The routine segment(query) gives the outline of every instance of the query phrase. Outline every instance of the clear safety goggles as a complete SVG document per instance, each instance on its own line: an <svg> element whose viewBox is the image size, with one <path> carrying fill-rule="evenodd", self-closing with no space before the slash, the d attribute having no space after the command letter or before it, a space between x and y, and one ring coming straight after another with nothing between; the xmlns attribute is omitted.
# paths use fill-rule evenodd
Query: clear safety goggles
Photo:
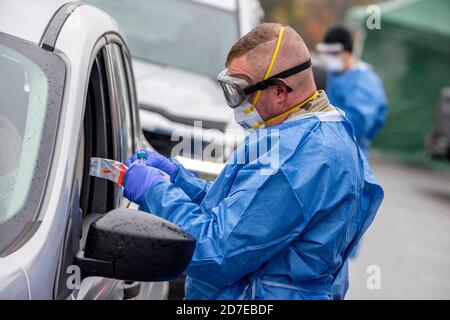
<svg viewBox="0 0 450 320"><path fill-rule="evenodd" d="M241 105L247 99L247 95L244 93L245 88L249 87L249 83L245 80L241 78L231 76L228 72L228 69L226 68L219 74L217 80L221 86L227 103L230 107L234 109Z"/></svg>
<svg viewBox="0 0 450 320"><path fill-rule="evenodd" d="M225 69L219 74L217 79L223 90L227 104L233 109L237 108L245 102L247 98L257 91L261 91L266 89L271 86L278 85L285 85L281 79L283 79L305 70L311 67L311 61L309 58L307 61L301 64L270 77L253 85L251 85L245 80L241 78L229 75L228 69ZM293 89L287 86L288 94Z"/></svg>

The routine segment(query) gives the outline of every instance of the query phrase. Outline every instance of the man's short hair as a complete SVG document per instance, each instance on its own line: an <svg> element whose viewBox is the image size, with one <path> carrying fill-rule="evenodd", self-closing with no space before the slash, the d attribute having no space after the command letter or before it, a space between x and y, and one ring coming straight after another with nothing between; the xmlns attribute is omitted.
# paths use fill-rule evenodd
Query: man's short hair
<svg viewBox="0 0 450 320"><path fill-rule="evenodd" d="M230 50L226 60L227 67L233 59L240 57L248 53L259 46L274 39L278 39L282 25L275 23L263 23L253 29L234 44Z"/></svg>

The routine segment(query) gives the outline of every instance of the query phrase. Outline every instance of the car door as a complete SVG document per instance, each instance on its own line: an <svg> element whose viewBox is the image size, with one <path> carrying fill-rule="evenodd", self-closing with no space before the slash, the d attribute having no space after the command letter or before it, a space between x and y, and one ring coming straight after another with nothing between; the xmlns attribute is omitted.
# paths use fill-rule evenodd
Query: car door
<svg viewBox="0 0 450 320"><path fill-rule="evenodd" d="M134 152L142 147L147 148L148 144L143 137L142 131L140 127L136 93L134 83L134 78L131 65L131 56L128 49L120 38L114 34L105 35L108 43L105 49L108 57L109 69L108 77L111 81L111 85L112 111L113 116L112 123L115 139L115 153L116 158L123 162ZM125 298L148 299L165 299L168 294L168 282L138 283L127 282L118 287L125 288L123 293ZM130 202L122 196L122 190L119 190L118 206L123 207L130 207L137 208L137 205Z"/></svg>
<svg viewBox="0 0 450 320"><path fill-rule="evenodd" d="M61 299L84 297L94 299L100 299L99 293L108 286L103 279L87 278L81 284L77 278L77 270L74 264L74 257L83 246L83 240L90 222L98 215L104 214L114 208L119 201L117 187L108 181L93 178L89 176L89 166L90 158L94 156L109 158L114 158L111 119L111 100L107 72L108 65L105 47L106 41L102 39L92 53L93 58L89 68L90 72L86 84L84 115L77 149L76 172L73 182L69 219L66 225L65 239L59 263L58 274L55 283L54 298Z"/></svg>
<svg viewBox="0 0 450 320"><path fill-rule="evenodd" d="M54 149L57 138L56 131L62 104L66 71L64 60L55 53L47 51L28 41L0 32L0 206L0 299L29 299L33 297L30 287L34 280L41 284L42 297L50 293L53 277L52 250L55 246L46 251L45 243L51 228L43 223L44 216L49 217L45 209L46 191L50 184L49 177ZM40 274L38 279L32 277L35 271ZM44 258L38 256L45 251ZM46 273L39 272L46 267ZM30 266L37 267L32 271ZM64 216L64 211L59 217Z"/></svg>
<svg viewBox="0 0 450 320"><path fill-rule="evenodd" d="M94 50L86 92L85 113L77 151L76 172L73 187L70 218L67 224L66 238L60 261L59 271L55 286L55 299L112 299L133 298L140 294L147 298L163 298L164 288L160 285L146 285L145 290L141 290L141 284L97 277L90 277L77 284L77 268L73 264L73 258L84 245L85 237L90 223L101 215L116 208L133 206L130 202L123 197L121 187L111 182L89 176L89 163L92 156L112 159L124 162L137 147L140 128L137 118L136 99L132 74L129 60L125 54L126 48L120 38L114 34L101 39Z"/></svg>

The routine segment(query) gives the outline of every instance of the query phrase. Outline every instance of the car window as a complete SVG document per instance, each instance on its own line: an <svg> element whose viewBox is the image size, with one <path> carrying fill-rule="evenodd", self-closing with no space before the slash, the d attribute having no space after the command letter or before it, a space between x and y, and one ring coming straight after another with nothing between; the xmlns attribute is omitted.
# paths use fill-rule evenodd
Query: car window
<svg viewBox="0 0 450 320"><path fill-rule="evenodd" d="M113 151L117 148L120 150L122 145L117 129L115 129L120 118L120 113L117 106L112 82L108 78L110 71L108 54L105 48L101 48L97 53L92 65L86 95L86 102L83 122L84 140L84 160L79 157L77 161L83 161L83 181L80 198L80 205L84 215L92 213L105 213L115 208L115 202L116 186L111 182L104 179L89 177L89 165L91 157L96 157L112 159L119 159L120 155Z"/></svg>
<svg viewBox="0 0 450 320"><path fill-rule="evenodd" d="M107 46L109 57L110 56L112 76L115 106L112 106L113 110L112 111L114 114L114 107L117 107L119 126L119 148L120 146L119 154L120 158L116 159L123 162L133 153L134 135L131 113L130 95L128 81L129 81L124 63L122 50L120 46L116 44L112 44Z"/></svg>
<svg viewBox="0 0 450 320"><path fill-rule="evenodd" d="M228 11L194 1L176 0L139 0L121 1L87 0L113 16L125 32L131 52L134 57L163 65L171 66L206 75L215 78L223 67L226 55L232 45L239 38L239 32L237 12Z"/></svg>
<svg viewBox="0 0 450 320"><path fill-rule="evenodd" d="M62 97L62 86L64 82L65 65L63 61L55 55L38 47L6 35L0 34L0 169L0 252L21 233L27 223L33 220L37 213L50 162L50 157L55 135L55 130Z"/></svg>
<svg viewBox="0 0 450 320"><path fill-rule="evenodd" d="M32 61L16 51L0 45L0 89L0 97L2 114L0 114L0 151L0 198L4 208L0 212L0 223L12 217L24 203L28 192L30 188L40 140L41 139L48 94L48 84L45 72Z"/></svg>

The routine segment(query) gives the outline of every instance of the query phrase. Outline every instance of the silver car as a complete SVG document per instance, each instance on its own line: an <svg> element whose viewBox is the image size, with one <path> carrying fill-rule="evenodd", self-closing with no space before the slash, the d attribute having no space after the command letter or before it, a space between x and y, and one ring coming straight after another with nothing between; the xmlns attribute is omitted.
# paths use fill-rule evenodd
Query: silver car
<svg viewBox="0 0 450 320"><path fill-rule="evenodd" d="M130 55L119 28L111 17L95 7L77 2L63 1L3 0L0 4L0 299L164 299L167 295L168 281L181 274L190 261L195 245L194 239L168 222L155 216L137 211L122 195L121 186L89 176L89 159L94 156L123 161L141 145L145 145L141 132Z"/></svg>

